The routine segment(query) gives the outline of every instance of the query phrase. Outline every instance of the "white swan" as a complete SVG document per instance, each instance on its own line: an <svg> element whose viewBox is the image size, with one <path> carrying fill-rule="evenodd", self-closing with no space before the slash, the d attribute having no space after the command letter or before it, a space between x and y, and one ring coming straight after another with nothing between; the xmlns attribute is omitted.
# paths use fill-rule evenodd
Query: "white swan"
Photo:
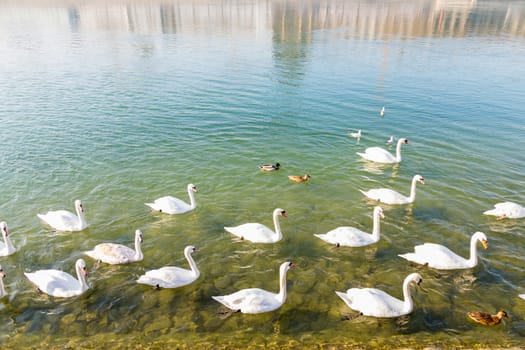
<svg viewBox="0 0 525 350"><path fill-rule="evenodd" d="M274 293L258 288L253 288L243 289L231 294L222 296L212 296L212 298L232 310L238 312L253 314L273 311L281 307L284 303L287 297L286 280L286 272L291 268L295 267L295 264L291 262L285 262L280 265L280 289L279 293Z"/></svg>
<svg viewBox="0 0 525 350"><path fill-rule="evenodd" d="M357 152L358 155L367 160L380 163L398 163L402 161L401 154L401 145L410 143L406 138L400 138L397 143L396 152L396 156L394 156L388 151L382 148L378 147L370 147L366 149L364 153Z"/></svg>
<svg viewBox="0 0 525 350"><path fill-rule="evenodd" d="M394 138L395 137L391 136L390 137L386 142L387 145L391 146L394 142Z"/></svg>
<svg viewBox="0 0 525 350"><path fill-rule="evenodd" d="M412 180L410 194L409 198L393 190L385 188L371 189L365 192L365 191L360 190L361 193L370 199L378 201L382 203L395 205L396 204L406 204L413 203L416 197L416 183L419 182L422 184L426 184L424 178L420 175L415 175Z"/></svg>
<svg viewBox="0 0 525 350"><path fill-rule="evenodd" d="M525 294L519 294L519 297L523 299L525 299Z"/></svg>
<svg viewBox="0 0 525 350"><path fill-rule="evenodd" d="M154 286L157 288L178 288L189 284L195 281L200 275L200 273L195 262L192 257L191 254L198 250L193 246L187 246L184 250L184 254L189 264L191 269L185 269L173 266L165 266L159 269L151 270L140 276L136 283L146 284Z"/></svg>
<svg viewBox="0 0 525 350"><path fill-rule="evenodd" d="M494 205L495 209L488 210L483 213L485 215L491 215L496 216L500 219L508 218L513 219L521 218L525 217L525 208L518 204L511 202L501 202L503 203L498 203Z"/></svg>
<svg viewBox="0 0 525 350"><path fill-rule="evenodd" d="M170 196L165 196L157 199L152 203L144 203L156 211L169 214L180 214L185 213L192 210L196 208L196 203L195 199L194 194L197 190L196 186L192 184L188 184L187 187L188 195L189 193L190 204L187 203L177 198Z"/></svg>
<svg viewBox="0 0 525 350"><path fill-rule="evenodd" d="M259 223L248 223L233 227L224 227L225 230L242 239L248 240L255 243L274 243L280 241L282 238L282 234L279 221L279 216L287 217L286 211L280 208L276 208L273 212L273 219L275 228L275 232L270 229L266 226Z"/></svg>
<svg viewBox="0 0 525 350"><path fill-rule="evenodd" d="M472 235L470 242L470 258L466 259L453 252L448 248L442 245L431 243L427 243L420 245L414 247L415 253L400 254L399 256L410 261L437 269L447 270L456 269L464 269L471 268L477 265L477 241L480 241L485 250L488 246L487 236L481 232L477 232Z"/></svg>
<svg viewBox="0 0 525 350"><path fill-rule="evenodd" d="M381 290L373 288L354 288L348 289L346 293L336 291L336 294L351 308L361 312L364 316L383 317L397 317L409 314L413 309L413 303L409 287L410 282L414 282L419 286L422 281L422 277L417 273L412 273L405 278L403 285L403 291L404 301L395 298Z"/></svg>
<svg viewBox="0 0 525 350"><path fill-rule="evenodd" d="M45 214L36 214L40 219L56 230L61 231L80 231L86 228L87 224L84 215L84 209L82 204L80 200L75 200L74 203L77 215L65 210L50 211Z"/></svg>
<svg viewBox="0 0 525 350"><path fill-rule="evenodd" d="M0 222L0 230L1 230L4 242L0 242L0 256L7 256L12 254L16 252L16 248L13 245L10 239L8 231L8 227L6 222Z"/></svg>
<svg viewBox="0 0 525 350"><path fill-rule="evenodd" d="M380 116L383 117L385 113L385 107L383 106L380 112Z"/></svg>
<svg viewBox="0 0 525 350"><path fill-rule="evenodd" d="M4 279L6 275L1 266L0 267L0 298L2 298L7 295L7 292L5 290L3 280Z"/></svg>
<svg viewBox="0 0 525 350"><path fill-rule="evenodd" d="M57 297L71 297L80 295L90 288L86 280L87 272L86 264L83 259L77 259L75 266L78 280L69 274L59 270L52 269L44 270L40 270L30 273L23 273L31 282L37 286L39 290L49 295Z"/></svg>
<svg viewBox="0 0 525 350"><path fill-rule="evenodd" d="M378 242L380 238L380 217L384 218L382 207L376 206L373 212L373 230L372 234L369 234L356 228L347 226L339 227L324 234L315 234L313 235L327 242L341 246L345 246L356 247L369 245Z"/></svg>
<svg viewBox="0 0 525 350"><path fill-rule="evenodd" d="M121 244L109 243L102 243L95 246L93 250L84 253L94 259L110 264L122 264L139 261L143 260L143 254L141 250L141 244L143 241L143 236L141 230L135 230L135 250Z"/></svg>
<svg viewBox="0 0 525 350"><path fill-rule="evenodd" d="M362 134L362 130L359 129L357 132L352 132L351 131L350 136L354 138L358 138L358 139L360 138Z"/></svg>

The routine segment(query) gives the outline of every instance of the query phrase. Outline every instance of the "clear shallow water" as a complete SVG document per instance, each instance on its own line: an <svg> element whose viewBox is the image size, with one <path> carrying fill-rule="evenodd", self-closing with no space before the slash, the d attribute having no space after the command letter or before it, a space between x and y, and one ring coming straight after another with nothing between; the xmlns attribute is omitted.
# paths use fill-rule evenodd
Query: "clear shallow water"
<svg viewBox="0 0 525 350"><path fill-rule="evenodd" d="M520 346L525 330L525 302L516 296L524 292L523 221L497 221L480 214L497 202L511 200L525 205L523 138L525 5L521 2L309 2L299 6L292 2L171 3L151 2L101 2L94 4L11 2L0 3L0 88L2 135L0 162L3 195L0 204L0 219L7 222L18 253L0 260L8 275L4 280L9 297L2 300L0 315L2 347L48 345L52 347L149 346L253 346L310 347L316 345L374 347L473 346ZM98 243L112 241L131 246L136 228L144 230L144 262L123 266L98 265L86 256L94 289L81 297L63 301L38 294L22 273L42 268L58 268L72 273L74 261ZM422 173L428 184L419 187L416 203L409 207L385 207L381 242L370 247L337 249L312 236L347 224L371 231L372 203L365 201L357 189L388 186L407 194L412 175ZM378 287L400 298L402 278L415 270L421 273L425 290L416 292L414 313L399 320L377 320L364 317L342 322L342 317L354 314L333 292L353 287ZM278 291L277 266L289 259L298 265L288 273L288 299L280 310L267 314L218 317L221 306L210 297L253 286ZM397 256L424 242L441 242L465 257L470 234L479 230L488 234L490 247L480 253L480 265L469 271L440 272L411 265ZM190 243L201 249L195 258L202 275L194 284L177 290L154 291L134 282L144 271L166 265L188 266L181 251ZM252 221L271 225L271 212L276 206L286 209L289 217L281 221L285 240L271 246L237 241L222 227ZM76 197L84 201L89 228L81 233L56 234L40 223L35 214L52 209L72 209ZM370 146L383 145L390 135L409 138L401 166L374 166L360 160L356 153ZM179 217L150 213L143 203L168 194L186 199L185 187L190 181L198 186L197 210ZM511 318L496 328L482 328L466 320L466 312L475 310L494 311L505 309ZM258 164L278 161L284 166L278 173L259 173ZM291 184L286 175L310 173L313 179L305 184ZM347 136L351 128L364 130L359 142ZM387 107L384 119L378 115L382 106Z"/></svg>

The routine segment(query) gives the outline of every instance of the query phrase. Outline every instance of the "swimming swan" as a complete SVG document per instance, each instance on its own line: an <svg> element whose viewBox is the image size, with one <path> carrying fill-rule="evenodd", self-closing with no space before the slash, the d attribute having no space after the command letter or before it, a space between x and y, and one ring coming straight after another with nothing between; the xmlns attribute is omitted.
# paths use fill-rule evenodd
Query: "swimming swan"
<svg viewBox="0 0 525 350"><path fill-rule="evenodd" d="M404 301L395 298L381 290L373 288L354 288L348 289L346 293L336 291L336 293L348 306L354 310L360 311L364 316L383 317L397 317L409 314L413 309L413 303L409 287L410 282L414 282L419 286L422 281L422 277L417 273L412 273L405 278L403 285L403 291Z"/></svg>
<svg viewBox="0 0 525 350"><path fill-rule="evenodd" d="M382 148L378 147L370 147L366 149L364 153L357 152L358 155L367 160L380 163L398 163L402 161L401 154L401 145L410 143L406 138L400 138L397 143L396 152L396 156L394 156L388 151Z"/></svg>
<svg viewBox="0 0 525 350"><path fill-rule="evenodd" d="M171 196L167 196L156 199L153 203L144 203L156 211L169 214L180 214L185 213L192 210L196 208L196 203L195 199L194 194L197 190L196 186L192 184L188 184L187 189L189 196L190 200L190 204L187 203L177 198Z"/></svg>
<svg viewBox="0 0 525 350"><path fill-rule="evenodd" d="M143 236L141 231L137 229L135 232L135 250L121 244L109 243L102 243L95 246L93 250L84 252L85 254L96 260L98 260L110 264L122 264L139 261L143 260L143 254L141 250L141 244L143 241Z"/></svg>
<svg viewBox="0 0 525 350"><path fill-rule="evenodd" d="M373 212L373 227L372 234L367 233L356 228L347 226L339 227L324 234L315 234L313 235L329 243L335 244L338 246L345 246L356 247L369 245L378 242L380 238L380 217L384 218L382 207L376 206Z"/></svg>
<svg viewBox="0 0 525 350"><path fill-rule="evenodd" d="M414 247L415 253L400 254L399 256L410 261L437 269L449 270L454 269L464 269L471 268L477 265L477 241L480 241L485 250L488 246L487 236L481 232L477 232L472 235L470 242L470 258L466 259L453 252L448 248L440 244L428 243Z"/></svg>
<svg viewBox="0 0 525 350"><path fill-rule="evenodd" d="M280 289L279 293L274 293L258 288L253 288L243 289L231 294L222 296L212 296L213 299L234 311L249 314L263 313L273 311L281 307L284 303L287 297L286 280L286 274L289 269L295 267L295 264L291 262L285 262L280 265L279 275L280 273Z"/></svg>
<svg viewBox="0 0 525 350"><path fill-rule="evenodd" d="M13 245L11 241L9 236L8 227L6 222L0 222L0 230L1 230L4 242L0 242L0 256L7 256L12 254L16 252L16 248Z"/></svg>
<svg viewBox="0 0 525 350"><path fill-rule="evenodd" d="M246 223L238 226L232 227L224 227L225 230L240 238L256 243L274 243L280 241L282 238L282 234L279 221L279 216L287 217L286 211L277 207L273 212L273 217L275 232L266 226L259 223Z"/></svg>
<svg viewBox="0 0 525 350"><path fill-rule="evenodd" d="M370 199L378 201L382 203L394 205L399 204L406 204L413 203L416 197L416 183L419 182L422 184L426 184L424 178L420 175L415 175L412 180L410 194L409 198L393 190L385 188L372 189L368 191L364 191L360 190L361 193Z"/></svg>
<svg viewBox="0 0 525 350"><path fill-rule="evenodd" d="M491 215L496 216L500 219L508 218L513 219L521 218L525 217L525 208L518 204L511 202L501 202L503 203L498 203L494 205L495 209L488 210L483 213L485 215Z"/></svg>
<svg viewBox="0 0 525 350"><path fill-rule="evenodd" d="M148 271L143 275L141 275L137 281L137 283L151 285L157 288L178 288L189 284L195 281L200 275L200 273L194 260L193 259L191 254L198 250L193 246L187 246L184 250L184 254L190 266L190 269L185 269L173 266L165 266L158 269Z"/></svg>
<svg viewBox="0 0 525 350"><path fill-rule="evenodd" d="M84 215L84 209L82 204L80 200L75 200L74 203L77 215L65 210L50 211L45 214L36 214L39 218L53 228L58 231L81 231L85 229L87 225Z"/></svg>
<svg viewBox="0 0 525 350"><path fill-rule="evenodd" d="M87 272L86 264L83 259L77 259L75 266L78 280L69 274L59 270L52 269L44 270L40 270L30 273L23 273L31 282L37 286L39 290L49 295L57 297L71 297L80 295L90 288L86 280Z"/></svg>

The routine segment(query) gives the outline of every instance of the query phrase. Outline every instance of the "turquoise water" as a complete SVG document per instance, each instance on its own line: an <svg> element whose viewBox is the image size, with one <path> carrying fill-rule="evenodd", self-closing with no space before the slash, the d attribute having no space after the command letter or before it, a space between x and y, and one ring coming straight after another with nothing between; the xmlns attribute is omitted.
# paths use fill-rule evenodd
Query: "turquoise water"
<svg viewBox="0 0 525 350"><path fill-rule="evenodd" d="M247 347L425 347L520 346L525 332L525 303L517 294L525 293L523 220L499 221L481 214L498 202L509 200L525 205L524 136L525 82L525 2L364 2L343 1L307 2L144 2L50 3L8 1L0 3L0 119L3 131L0 146L0 177L2 181L0 220L7 221L17 253L0 259L7 276L4 281L8 295L0 303L0 341L2 348L33 347ZM366 201L358 190L387 186L406 194L413 174L422 174L428 183L418 187L416 202L411 206L385 207L381 241L364 248L335 248L313 236L347 224L371 232L373 203ZM398 320L380 320L364 317L343 321L344 316L356 315L333 293L353 287L378 287L400 298L403 277L417 270L423 277L423 290L414 291L414 312ZM479 252L479 266L467 271L439 271L413 265L396 256L423 242L443 243L462 256L468 255L468 241L475 230L487 233L490 248ZM284 261L293 261L298 267L288 272L288 299L280 309L269 314L218 316L223 309L211 296L231 293L241 288L258 287L278 292L278 267ZM93 288L80 297L66 300L40 295L22 273L44 268L57 268L74 274L74 261L84 256ZM134 282L145 271L167 265L188 266L182 251L189 243L200 249L194 257L202 275L195 283L179 289L157 291ZM81 253L101 242L116 242L132 247L135 228L144 231L143 262L120 266L98 264ZM277 207L285 208L289 216L281 221L284 239L277 244L259 245L237 240L222 228L252 221L272 226L271 212ZM39 221L35 214L57 209L73 210L74 199L83 199L89 228L79 233L55 233ZM369 146L383 146L390 136L409 138L400 166L374 166L355 155ZM186 184L196 184L198 209L177 217L150 212L144 203L168 194L187 200ZM467 320L467 311L495 311L505 309L511 317L495 328L484 328ZM282 163L282 169L272 173L259 173L259 163ZM294 184L286 176L311 174L308 183ZM347 136L356 129L364 130L360 141Z"/></svg>

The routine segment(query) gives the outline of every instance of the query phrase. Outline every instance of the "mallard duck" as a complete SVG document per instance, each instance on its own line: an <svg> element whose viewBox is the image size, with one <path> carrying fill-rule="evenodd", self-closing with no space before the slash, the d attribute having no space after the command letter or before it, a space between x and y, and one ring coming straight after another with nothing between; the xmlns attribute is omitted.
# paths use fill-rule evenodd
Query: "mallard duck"
<svg viewBox="0 0 525 350"><path fill-rule="evenodd" d="M506 311L500 310L496 315L492 315L488 313L484 312L468 312L467 315L473 320L484 325L488 325L491 326L496 325L500 323L502 318L504 317L508 317Z"/></svg>
<svg viewBox="0 0 525 350"><path fill-rule="evenodd" d="M262 171L272 171L279 170L281 164L277 163L275 165L271 164L264 164L259 166L259 169Z"/></svg>
<svg viewBox="0 0 525 350"><path fill-rule="evenodd" d="M304 182L310 179L311 177L310 175L306 174L303 176L294 175L290 175L287 177L291 180L295 182Z"/></svg>

